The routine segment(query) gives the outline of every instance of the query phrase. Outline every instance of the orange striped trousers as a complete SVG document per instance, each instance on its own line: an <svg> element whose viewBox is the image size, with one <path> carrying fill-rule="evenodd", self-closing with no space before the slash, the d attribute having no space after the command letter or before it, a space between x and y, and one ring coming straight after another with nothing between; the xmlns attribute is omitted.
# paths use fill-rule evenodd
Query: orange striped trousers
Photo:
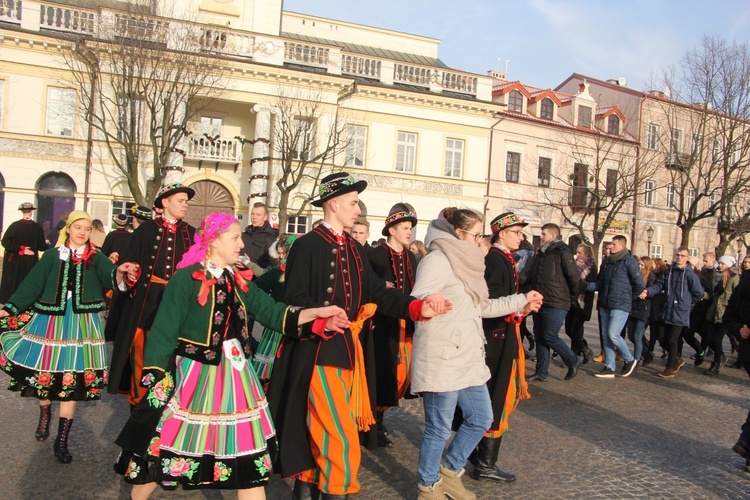
<svg viewBox="0 0 750 500"><path fill-rule="evenodd" d="M308 395L308 409L307 424L316 468L300 473L297 477L302 481L316 484L321 492L336 495L356 494L361 488L357 477L361 459L361 453L357 426L350 405L350 393L353 381L353 371L335 367L323 366L315 366Z"/></svg>
<svg viewBox="0 0 750 500"><path fill-rule="evenodd" d="M136 329L132 345L130 351L130 361L131 375L130 386L128 396L129 405L136 406L149 390L145 387L141 387L140 383L142 376L143 363L144 359L145 345L149 333L140 327Z"/></svg>

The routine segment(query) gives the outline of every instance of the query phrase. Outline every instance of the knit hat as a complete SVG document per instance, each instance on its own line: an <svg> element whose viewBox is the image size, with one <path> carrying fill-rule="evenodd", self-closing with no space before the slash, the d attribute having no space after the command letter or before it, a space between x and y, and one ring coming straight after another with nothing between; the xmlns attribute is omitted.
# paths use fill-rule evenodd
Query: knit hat
<svg viewBox="0 0 750 500"><path fill-rule="evenodd" d="M410 222L412 228L416 225L418 221L416 213L407 205L403 203L397 203L391 208L388 216L385 220L385 226L380 234L388 238L389 234L388 229L397 224L403 222Z"/></svg>
<svg viewBox="0 0 750 500"><path fill-rule="evenodd" d="M367 182L363 180L356 181L354 177L345 172L340 172L328 175L322 179L319 188L318 198L310 203L314 206L322 207L323 203L328 200L353 191L360 193L367 187Z"/></svg>
<svg viewBox="0 0 750 500"><path fill-rule="evenodd" d="M65 228L60 231L57 242L55 246L59 247L64 245L68 234L68 230L73 223L78 220L84 219L91 222L92 220L89 214L83 211L73 211L68 214L68 218L66 223Z"/></svg>
<svg viewBox="0 0 750 500"><path fill-rule="evenodd" d="M722 263L731 268L731 267L735 266L736 262L735 258L729 255L725 255L718 259L718 263Z"/></svg>
<svg viewBox="0 0 750 500"><path fill-rule="evenodd" d="M182 184L184 169L181 167L169 166L164 168L164 174L162 186L159 191L154 201L154 206L157 208L163 208L162 201L163 199L178 193L186 193L189 201L195 194L195 190Z"/></svg>

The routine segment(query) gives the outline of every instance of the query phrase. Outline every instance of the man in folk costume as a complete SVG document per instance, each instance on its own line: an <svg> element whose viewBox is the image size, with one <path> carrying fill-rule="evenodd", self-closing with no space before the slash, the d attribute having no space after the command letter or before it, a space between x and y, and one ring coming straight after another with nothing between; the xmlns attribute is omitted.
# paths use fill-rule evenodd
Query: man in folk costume
<svg viewBox="0 0 750 500"><path fill-rule="evenodd" d="M129 246L119 262L131 262L139 265L140 274L123 308L116 335L110 368L108 391L112 393L126 392L132 409L148 391L140 385L144 347L168 280L173 276L176 265L193 242L195 229L181 219L187 214L188 202L195 194L194 190L181 184L183 171L182 167L167 167L163 184L154 201L154 205L163 210L162 217L143 223L134 231Z"/></svg>
<svg viewBox="0 0 750 500"><path fill-rule="evenodd" d="M392 447L393 443L389 436L383 420L386 408L400 405L398 401L406 395L410 384L412 338L414 331L413 322L376 313L374 320L374 343L375 347L377 445L383 447ZM406 294L410 294L413 287L417 263L414 255L408 248L411 238L413 228L417 223L416 213L402 202L392 206L381 234L388 238L386 243L371 250L367 255L375 273L389 285Z"/></svg>
<svg viewBox="0 0 750 500"><path fill-rule="evenodd" d="M520 331L520 324L525 316L516 313L504 317L483 319L483 328L487 342L485 360L491 372L491 377L487 384L493 408L493 423L469 459L474 466L473 475L474 479L502 482L512 482L516 479L514 475L500 470L496 465L503 436L508 429L508 418L520 400L529 398L525 376L525 356ZM492 244L485 259L485 277L491 299L519 293L519 282L513 255L519 248L523 239L522 230L527 224L513 212L505 212L491 221Z"/></svg>
<svg viewBox="0 0 750 500"><path fill-rule="evenodd" d="M324 209L324 222L296 241L287 259L286 276L286 302L305 307L336 305L344 309L353 325L341 335L326 330L325 319L304 326L300 339L284 337L269 386L269 403L279 436L279 459L274 468L284 477L296 477L293 498L316 498L322 493L322 499L344 498L361 490L357 476L361 458L358 430L367 431L374 423L364 371L364 355L359 335L365 320L374 313L375 303L380 312L397 317L423 320L449 310L450 306L440 295L415 299L385 285L374 273L362 249L344 229L351 228L361 212L357 198L367 184L342 171L322 178L318 198L311 203Z"/></svg>
<svg viewBox="0 0 750 500"><path fill-rule="evenodd" d="M120 255L125 251L132 235L131 231L127 228L128 220L127 214L117 214L112 219L115 229L109 232L105 238L101 248L102 253L109 258L115 265L119 260Z"/></svg>
<svg viewBox="0 0 750 500"><path fill-rule="evenodd" d="M27 202L21 204L18 209L22 214L22 219L14 222L10 225L3 235L1 243L5 251L3 261L2 279L0 285L0 304L4 304L20 285L39 259L38 253L47 249L43 228L31 218L35 209L32 203Z"/></svg>

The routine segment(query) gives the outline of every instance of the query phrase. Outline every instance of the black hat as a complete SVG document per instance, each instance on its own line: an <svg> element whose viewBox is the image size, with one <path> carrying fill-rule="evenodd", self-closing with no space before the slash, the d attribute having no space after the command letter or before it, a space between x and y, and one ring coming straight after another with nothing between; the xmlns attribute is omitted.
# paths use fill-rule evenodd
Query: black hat
<svg viewBox="0 0 750 500"><path fill-rule="evenodd" d="M36 210L32 202L24 202L19 205L18 210L23 211L31 211Z"/></svg>
<svg viewBox="0 0 750 500"><path fill-rule="evenodd" d="M311 202L312 206L321 207L325 201L342 195L351 192L356 191L360 194L367 186L367 182L363 180L357 181L349 174L345 172L339 172L327 176L322 179L319 188L319 194L317 199Z"/></svg>
<svg viewBox="0 0 750 500"><path fill-rule="evenodd" d="M133 206L130 210L133 217L139 220L144 221L152 220L152 211L148 207L142 206Z"/></svg>
<svg viewBox="0 0 750 500"><path fill-rule="evenodd" d="M154 201L154 206L158 208L163 208L162 201L163 199L178 193L186 193L189 201L196 193L193 189L182 184L182 179L184 172L184 167L169 166L164 168L164 173L163 184L158 193Z"/></svg>
<svg viewBox="0 0 750 500"><path fill-rule="evenodd" d="M114 224L119 227L123 227L127 225L128 221L128 216L124 214L118 214L112 217L112 219Z"/></svg>
<svg viewBox="0 0 750 500"><path fill-rule="evenodd" d="M490 226L492 233L494 234L500 231L508 228L512 226L520 225L522 227L529 225L522 218L518 217L515 213L511 212L505 212L492 220Z"/></svg>
<svg viewBox="0 0 750 500"><path fill-rule="evenodd" d="M397 203L391 208L388 216L385 220L385 225L381 233L383 236L387 237L390 235L388 231L389 228L401 222L411 222L412 229L418 222L417 215L408 205L401 203Z"/></svg>

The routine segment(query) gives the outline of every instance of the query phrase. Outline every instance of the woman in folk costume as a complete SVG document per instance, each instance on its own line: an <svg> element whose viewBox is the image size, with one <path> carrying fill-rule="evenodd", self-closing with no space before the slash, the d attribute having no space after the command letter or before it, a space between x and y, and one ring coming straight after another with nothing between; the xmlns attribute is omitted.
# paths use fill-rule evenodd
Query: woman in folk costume
<svg viewBox="0 0 750 500"><path fill-rule="evenodd" d="M427 322L417 322L413 342L411 391L422 395L425 413L425 432L420 448L418 470L420 499L451 497L465 499L477 498L461 484L465 463L493 422L493 411L487 384L492 374L485 361L485 338L481 318L500 317L511 314L524 315L541 307L542 296L535 290L526 295L514 294L491 299L484 274L485 270L484 252L478 247L482 234L482 216L472 210L446 208L439 219L430 222L425 240L430 251L419 264L412 295L418 297L428 294L439 293L453 304L452 310ZM450 437L455 412L458 407L464 416L443 460L443 450Z"/></svg>
<svg viewBox="0 0 750 500"><path fill-rule="evenodd" d="M185 488L239 489L239 498L265 498L264 488L271 471L271 464L277 449L275 431L261 386L247 359L251 354L249 346L248 316L288 335L297 335L299 326L318 318L328 318L327 327L336 332L349 323L338 307L303 309L276 302L250 282L251 273L237 271L234 266L243 247L240 227L236 217L216 212L204 218L195 236L195 243L183 257L167 287L152 328L153 334L147 342L142 384L149 386L148 393L134 410L116 442L123 449L115 464L115 471L124 475L127 482L134 483L131 499L147 498L157 485L169 490L180 484Z"/></svg>
<svg viewBox="0 0 750 500"><path fill-rule="evenodd" d="M8 389L22 392L22 396L37 397L40 402L40 417L35 436L38 441L48 439L51 416L51 401L61 401L58 433L54 446L55 455L62 464L73 461L68 449L68 435L73 422L77 401L98 400L107 381L106 351L101 320L98 312L105 309L104 292L122 282L125 274L130 273L134 278L135 268L132 264L124 264L117 268L89 242L92 225L89 215L84 212L74 211L69 216L66 226L60 234L57 247L45 251L42 258L0 311L0 318L12 315L23 316L22 311L31 307L36 313L31 321L20 330L4 333L0 338L0 367L12 377Z"/></svg>
<svg viewBox="0 0 750 500"><path fill-rule="evenodd" d="M269 255L280 263L266 270L263 275L255 279L253 283L259 288L270 295L276 301L283 303L286 289L285 273L286 269L286 257L298 236L284 233L269 250ZM274 363L283 335L281 332L266 327L263 333L258 347L253 357L252 365L258 378L265 384L271 377Z"/></svg>

